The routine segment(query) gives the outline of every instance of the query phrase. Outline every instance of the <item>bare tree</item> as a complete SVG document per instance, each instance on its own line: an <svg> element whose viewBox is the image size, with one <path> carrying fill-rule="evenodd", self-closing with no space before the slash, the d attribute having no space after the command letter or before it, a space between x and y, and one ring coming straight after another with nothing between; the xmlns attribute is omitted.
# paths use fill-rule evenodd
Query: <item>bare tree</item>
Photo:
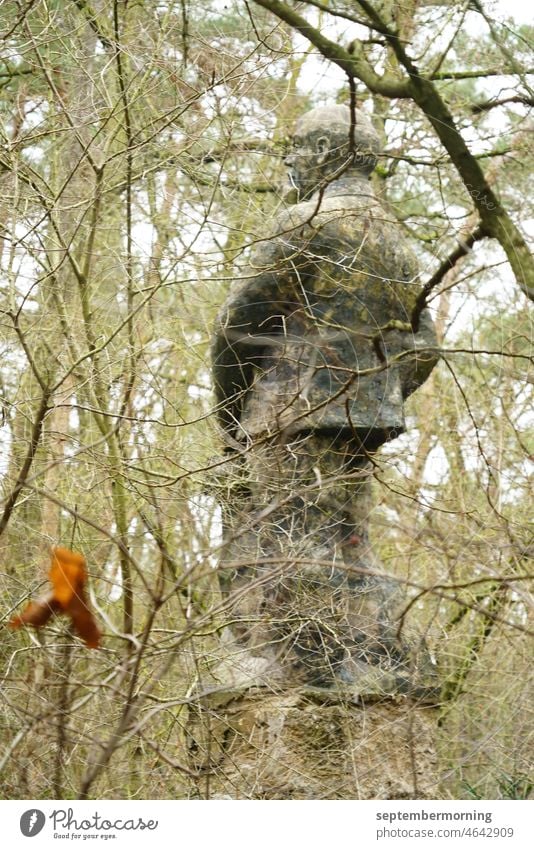
<svg viewBox="0 0 534 849"><path fill-rule="evenodd" d="M412 319L428 304L438 327L444 360L410 402L408 432L374 456L372 535L387 571L405 590L400 629L423 631L442 686L437 745L445 797L522 798L531 793L526 767L531 757L529 625L532 542L528 529L532 410L532 328L528 311L533 285L525 222L532 218L526 184L532 104L527 28L484 3L301 2L169 3L73 2L57 6L3 2L0 27L6 47L0 71L1 140L0 157L1 462L0 549L4 624L45 589L51 545L82 551L88 564L90 601L104 634L100 650L88 650L61 615L39 630L2 630L1 768L6 798L272 797L285 791L258 780L258 765L275 757L277 706L267 692L254 693L253 729L231 710L233 694L221 672L235 646L227 639L232 600L222 598L216 574L221 550L221 502L239 504L243 476L223 447L214 409L208 351L216 311L265 230L265 219L289 203L283 165L294 120L309 107L356 98L386 142L372 181L383 203L396 218L419 256L424 291ZM350 708L315 702L308 694L291 729L311 746L299 770L314 769L314 793L335 798L374 794L353 758L335 778L341 743L353 726ZM331 719L332 736L307 733ZM359 744L373 757L373 735ZM331 770L321 777L320 758Z"/></svg>

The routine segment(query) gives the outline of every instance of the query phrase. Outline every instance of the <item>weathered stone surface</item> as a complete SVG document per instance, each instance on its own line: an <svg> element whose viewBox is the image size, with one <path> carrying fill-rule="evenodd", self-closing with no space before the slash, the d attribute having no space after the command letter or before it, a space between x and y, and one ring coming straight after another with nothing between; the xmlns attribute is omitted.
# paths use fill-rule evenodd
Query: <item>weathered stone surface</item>
<svg viewBox="0 0 534 849"><path fill-rule="evenodd" d="M362 442L372 449L403 431L402 400L425 380L436 361L434 330L426 310L422 316L418 334L412 332L409 320L420 288L415 260L398 225L376 200L368 178L368 159L364 157L363 166L357 161L335 179L322 185L316 195L278 215L269 238L257 245L243 279L234 289L219 316L214 343L213 369L222 425L245 442L265 433L287 440L290 436L308 429L356 431ZM325 110L315 110L304 118L299 135L302 153L289 158L295 181L307 183L316 171L316 178L332 179L331 167L347 160L348 110L341 106ZM360 112L356 132L362 122L366 141L374 131ZM322 156L311 152L318 140L329 146Z"/></svg>
<svg viewBox="0 0 534 849"><path fill-rule="evenodd" d="M228 511L227 544L220 568L225 592L229 594L233 632L254 657L269 660L262 682L281 681L282 669L287 680L330 686L334 681L357 686L370 674L370 668L379 664L384 680L384 692L433 686L428 671L409 667L419 661L396 638L397 584L386 575L370 546L367 523L372 506L370 494L370 469L350 440L318 433L301 438L300 444L256 446L248 458L250 511Z"/></svg>
<svg viewBox="0 0 534 849"><path fill-rule="evenodd" d="M255 799L389 799L435 798L439 795L435 752L432 743L436 708L421 705L402 697L386 698L369 695L352 704L333 697L325 703L323 690L315 691L311 688L287 692L281 695L253 689L245 695L237 692L222 711L207 700L199 706L189 726L190 766L208 781L210 798Z"/></svg>
<svg viewBox="0 0 534 849"><path fill-rule="evenodd" d="M378 137L362 112L352 128L346 106L308 112L297 126L295 151L287 160L293 182L304 199L277 217L271 236L256 247L247 270L218 316L213 352L213 370L221 423L235 452L240 481L235 497L224 503L226 548L219 568L235 638L268 682L307 683L325 688L347 686L359 694L363 681L381 679L381 693L420 691L432 684L417 653L400 644L396 636L396 582L386 574L370 549L367 526L371 510L369 453L404 430L403 400L425 380L437 359L433 325L425 310L415 334L409 320L420 288L415 261L398 226L375 199L368 177L376 160Z"/></svg>

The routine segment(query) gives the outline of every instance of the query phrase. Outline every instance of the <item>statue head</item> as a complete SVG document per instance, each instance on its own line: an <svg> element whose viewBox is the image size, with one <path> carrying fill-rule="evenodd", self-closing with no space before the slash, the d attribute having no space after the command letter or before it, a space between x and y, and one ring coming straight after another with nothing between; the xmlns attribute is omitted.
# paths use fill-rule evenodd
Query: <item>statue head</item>
<svg viewBox="0 0 534 849"><path fill-rule="evenodd" d="M350 151L350 110L347 106L335 105L316 108L307 113L298 120L293 137L294 143L293 151L285 159L291 182L299 190L300 200L306 200L316 191L325 180L332 179L336 172L356 174L368 177L375 167L379 148L379 138L367 115L357 108L355 115L356 119L354 131L354 152ZM346 165L346 172L342 170Z"/></svg>

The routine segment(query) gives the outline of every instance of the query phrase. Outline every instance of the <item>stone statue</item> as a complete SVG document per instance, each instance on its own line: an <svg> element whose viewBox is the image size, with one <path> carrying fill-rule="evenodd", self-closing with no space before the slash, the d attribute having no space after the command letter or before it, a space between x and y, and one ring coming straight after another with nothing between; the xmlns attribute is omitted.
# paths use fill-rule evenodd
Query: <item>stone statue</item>
<svg viewBox="0 0 534 849"><path fill-rule="evenodd" d="M236 640L248 653L263 661L266 678L324 687L359 687L372 676L388 691L406 690L414 681L407 648L397 641L395 619L396 583L385 575L368 542L372 453L404 430L403 400L427 379L438 358L433 322L425 309L415 334L409 322L420 287L416 263L397 222L377 201L369 179L379 152L379 138L366 115L357 109L352 127L349 108L341 105L311 110L297 122L293 151L286 159L292 185L298 192L299 202L278 215L267 238L255 246L248 267L218 315L213 348L213 371L219 419L237 474L225 510L226 549L220 568L222 587L227 594Z"/></svg>

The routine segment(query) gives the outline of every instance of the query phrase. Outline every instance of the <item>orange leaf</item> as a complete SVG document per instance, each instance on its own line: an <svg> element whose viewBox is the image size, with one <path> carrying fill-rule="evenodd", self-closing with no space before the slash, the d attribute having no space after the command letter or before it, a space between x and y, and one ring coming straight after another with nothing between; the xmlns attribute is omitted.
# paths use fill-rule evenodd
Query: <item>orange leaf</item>
<svg viewBox="0 0 534 849"><path fill-rule="evenodd" d="M98 648L101 634L86 597L84 587L87 579L85 558L81 554L59 547L52 550L52 562L49 572L49 576L53 589L52 593L41 599L30 602L21 615L13 618L9 623L11 627L17 628L23 625L31 625L37 628L44 626L54 614L62 612L70 616L74 630L85 642L89 648Z"/></svg>
<svg viewBox="0 0 534 849"><path fill-rule="evenodd" d="M83 591L73 597L67 611L71 617L73 626L75 630L84 641L89 648L98 648L100 640L101 633L92 612L89 607Z"/></svg>
<svg viewBox="0 0 534 849"><path fill-rule="evenodd" d="M38 601L33 601L29 603L20 616L15 616L9 623L11 627L16 628L26 625L31 625L37 628L44 626L54 614L61 609L59 604L54 598L53 594L51 594Z"/></svg>
<svg viewBox="0 0 534 849"><path fill-rule="evenodd" d="M54 597L60 604L63 609L68 609L69 603L75 594L80 591L86 580L86 564L85 559L81 554L59 547L53 550L52 557L52 564L49 573L49 577L54 589Z"/></svg>

